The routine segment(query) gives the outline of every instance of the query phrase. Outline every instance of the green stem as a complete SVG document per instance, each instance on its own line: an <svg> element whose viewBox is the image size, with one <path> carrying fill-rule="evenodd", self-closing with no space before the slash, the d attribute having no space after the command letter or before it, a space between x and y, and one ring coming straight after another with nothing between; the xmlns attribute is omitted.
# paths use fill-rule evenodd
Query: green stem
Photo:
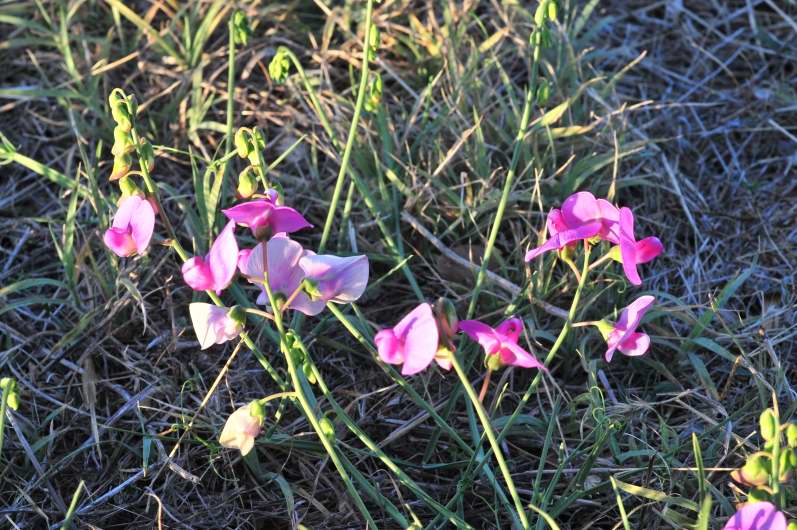
<svg viewBox="0 0 797 530"><path fill-rule="evenodd" d="M284 355L293 388L305 416L315 431L320 441L336 468L357 507L366 520L370 528L378 528L359 494L355 488L343 463L339 457L334 447L322 429L318 418L304 391L297 369L293 355L289 348L286 334L282 318L282 314L268 280L268 270L264 267L264 274L263 285L274 314L274 321L280 336L280 348Z"/></svg>
<svg viewBox="0 0 797 530"><path fill-rule="evenodd" d="M227 178L228 160L233 148L234 106L235 74L235 56L236 52L234 34L234 12L228 23L228 34L229 38L228 45L228 67L227 92L228 96L226 108L226 130L225 157L224 166L222 170L224 180L222 186L227 185ZM225 193L222 192L222 198Z"/></svg>
<svg viewBox="0 0 797 530"><path fill-rule="evenodd" d="M9 385L3 389L2 394L0 398L0 455L2 455L2 451L3 447L5 430L6 415L8 406L7 403L9 394L11 389L11 385Z"/></svg>
<svg viewBox="0 0 797 530"><path fill-rule="evenodd" d="M332 224L342 189L353 147L359 120L366 95L369 66L368 55L369 37L372 25L373 0L366 0L365 27L362 50L362 63L361 74L353 116L348 135L328 212L324 225L318 251L318 253L324 252L330 233Z"/></svg>
<svg viewBox="0 0 797 530"><path fill-rule="evenodd" d="M508 466L499 447L499 443L494 433L487 413L470 383L467 376L455 355L451 355L451 362L465 389L466 393L470 399L478 415L486 436L490 444L511 496L524 529L529 529L529 522L513 480Z"/></svg>

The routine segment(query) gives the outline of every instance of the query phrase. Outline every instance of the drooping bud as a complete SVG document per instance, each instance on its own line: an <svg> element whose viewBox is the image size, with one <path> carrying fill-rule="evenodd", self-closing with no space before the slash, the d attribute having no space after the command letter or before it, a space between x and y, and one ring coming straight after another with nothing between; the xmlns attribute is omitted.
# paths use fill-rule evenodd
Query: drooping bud
<svg viewBox="0 0 797 530"><path fill-rule="evenodd" d="M364 105L365 111L372 113L376 111L381 103L383 91L382 77L377 73L372 80L368 88L368 93Z"/></svg>
<svg viewBox="0 0 797 530"><path fill-rule="evenodd" d="M335 431L334 426L327 416L324 416L319 419L319 426L322 433L328 441L334 443L335 441Z"/></svg>
<svg viewBox="0 0 797 530"><path fill-rule="evenodd" d="M558 8L556 0L549 0L547 6L547 16L549 20L554 21L558 21Z"/></svg>
<svg viewBox="0 0 797 530"><path fill-rule="evenodd" d="M368 43L367 56L368 60L372 62L376 60L376 53L378 49L380 41L380 33L377 27L373 23L370 27L370 31L368 37Z"/></svg>
<svg viewBox="0 0 797 530"><path fill-rule="evenodd" d="M252 148L248 155L248 159L251 165L257 167L261 165L260 153L265 147L265 137L259 129L255 128L250 135Z"/></svg>
<svg viewBox="0 0 797 530"><path fill-rule="evenodd" d="M240 198L249 198L256 193L258 187L258 183L251 166L247 166L238 176L238 180L237 193Z"/></svg>
<svg viewBox="0 0 797 530"><path fill-rule="evenodd" d="M290 68L290 60L288 54L288 50L281 46L277 51L268 68L269 75L276 84L283 84L287 79Z"/></svg>
<svg viewBox="0 0 797 530"><path fill-rule="evenodd" d="M122 193L122 198L127 197L135 195L143 195L143 192L137 185L130 176L126 176L119 179L119 186Z"/></svg>
<svg viewBox="0 0 797 530"><path fill-rule="evenodd" d="M245 14L241 10L234 12L232 19L232 28L231 28L234 44L240 46L245 46L248 44L249 38L252 32Z"/></svg>
<svg viewBox="0 0 797 530"><path fill-rule="evenodd" d="M797 424L789 423L786 429L786 435L787 443L790 448L797 448Z"/></svg>
<svg viewBox="0 0 797 530"><path fill-rule="evenodd" d="M111 152L114 156L118 156L131 153L135 148L130 132L125 130L121 126L117 125L114 129L114 143Z"/></svg>
<svg viewBox="0 0 797 530"><path fill-rule="evenodd" d="M132 157L128 154L123 154L114 158L114 162L111 174L109 178L110 181L118 180L126 176L130 171L132 167Z"/></svg>
<svg viewBox="0 0 797 530"><path fill-rule="evenodd" d="M132 120L133 114L128 103L129 99L122 90L117 88L112 91L109 96L109 104L112 116L114 120L121 129L129 133L132 129Z"/></svg>
<svg viewBox="0 0 797 530"><path fill-rule="evenodd" d="M767 453L760 452L750 456L744 466L732 472L730 477L735 481L748 486L761 486L767 484L769 480L770 470L770 465Z"/></svg>
<svg viewBox="0 0 797 530"><path fill-rule="evenodd" d="M19 406L19 397L17 387L17 381L9 377L5 377L0 380L0 390L6 401L7 406L14 410L18 410Z"/></svg>
<svg viewBox="0 0 797 530"><path fill-rule="evenodd" d="M248 157L253 148L251 141L249 138L249 130L246 128L239 128L234 135L234 144L236 148L236 153L240 158L245 159Z"/></svg>
<svg viewBox="0 0 797 530"><path fill-rule="evenodd" d="M770 407L762 412L759 419L761 437L768 442L774 440L776 436L779 436L778 421L773 410Z"/></svg>
<svg viewBox="0 0 797 530"><path fill-rule="evenodd" d="M150 172L154 171L155 163L154 150L151 143L145 139L142 139L140 145L139 149L141 158L143 162L146 166L147 171Z"/></svg>
<svg viewBox="0 0 797 530"><path fill-rule="evenodd" d="M544 105L548 102L550 95L550 85L546 82L542 82L538 88L536 94L536 99L539 105Z"/></svg>
<svg viewBox="0 0 797 530"><path fill-rule="evenodd" d="M444 297L440 297L436 302L434 308L434 313L438 326L440 336L445 342L447 346L451 346L455 335L458 331L459 323L455 305L448 299Z"/></svg>

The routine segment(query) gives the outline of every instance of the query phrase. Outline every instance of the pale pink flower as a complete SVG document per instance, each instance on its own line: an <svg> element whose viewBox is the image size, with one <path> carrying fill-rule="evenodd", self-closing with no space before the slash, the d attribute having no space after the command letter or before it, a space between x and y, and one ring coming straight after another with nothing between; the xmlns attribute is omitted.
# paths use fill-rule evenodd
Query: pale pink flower
<svg viewBox="0 0 797 530"><path fill-rule="evenodd" d="M192 257L184 263L181 270L185 281L192 289L200 291L213 290L219 295L223 289L229 286L235 273L238 259L238 247L234 235L235 222L229 221L225 227L213 243L207 256L203 257L199 256Z"/></svg>
<svg viewBox="0 0 797 530"><path fill-rule="evenodd" d="M298 262L305 275L305 279L312 285L311 299L345 304L354 302L362 295L367 285L369 274L369 262L367 256L362 255L347 257L340 257L332 255L317 255L310 251L305 251L304 255Z"/></svg>
<svg viewBox="0 0 797 530"><path fill-rule="evenodd" d="M275 296L279 296L284 300L289 298L301 284L306 274L299 265L300 259L305 255L305 251L301 245L285 236L275 236L266 243L260 243L251 251L242 271L249 281L261 286L261 293L257 299L257 303L263 305L270 305L263 283L264 279L264 271L267 267L269 286ZM322 300L312 301L305 292L299 292L290 303L289 307L311 316L316 315L324 309L326 303Z"/></svg>
<svg viewBox="0 0 797 530"><path fill-rule="evenodd" d="M215 344L221 344L239 336L243 328L243 324L230 316L230 309L223 307L218 307L212 304L195 302L189 304L189 310L195 332L202 350L206 349Z"/></svg>
<svg viewBox="0 0 797 530"><path fill-rule="evenodd" d="M552 209L547 218L547 227L550 237L544 244L527 252L525 256L525 261L530 261L544 252L561 249L580 240L590 239L594 237L606 238L610 236L610 228L619 221L619 213L616 207L604 199L596 199L592 193L586 192L577 192L566 199L563 203L561 209Z"/></svg>
<svg viewBox="0 0 797 530"><path fill-rule="evenodd" d="M431 306L427 303L422 303L401 319L393 328L383 329L375 335L374 339L380 358L387 364L403 364L401 372L404 375L413 375L425 369L435 358L438 351L439 341L439 334L436 320L433 314ZM441 362L441 366L447 369L451 366Z"/></svg>
<svg viewBox="0 0 797 530"><path fill-rule="evenodd" d="M785 515L778 510L776 506L769 502L763 501L744 504L728 521L722 530L787 530L787 521Z"/></svg>
<svg viewBox="0 0 797 530"><path fill-rule="evenodd" d="M620 317L606 337L608 348L605 354L606 361L611 362L614 352L618 350L626 356L640 356L646 353L650 345L650 338L647 334L636 331L645 313L654 302L656 297L646 295L638 298L622 310Z"/></svg>
<svg viewBox="0 0 797 530"><path fill-rule="evenodd" d="M222 446L228 448L239 449L243 457L250 452L254 446L256 437L260 434L262 426L262 419L251 415L249 404L239 408L230 415L227 420L219 437L219 441Z"/></svg>
<svg viewBox="0 0 797 530"><path fill-rule="evenodd" d="M459 322L459 330L465 333L472 339L478 342L483 348L486 355L498 355L502 364L530 368L537 368L547 371L546 367L531 354L517 344L523 329L523 323L521 319L513 317L505 321L496 328L492 327L477 320L465 320Z"/></svg>
<svg viewBox="0 0 797 530"><path fill-rule="evenodd" d="M155 211L151 204L148 200L137 195L132 195L122 199L121 203L114 217L111 227L106 230L103 239L107 247L117 255L121 257L127 257L137 254L144 254L150 242L153 233L155 220Z"/></svg>

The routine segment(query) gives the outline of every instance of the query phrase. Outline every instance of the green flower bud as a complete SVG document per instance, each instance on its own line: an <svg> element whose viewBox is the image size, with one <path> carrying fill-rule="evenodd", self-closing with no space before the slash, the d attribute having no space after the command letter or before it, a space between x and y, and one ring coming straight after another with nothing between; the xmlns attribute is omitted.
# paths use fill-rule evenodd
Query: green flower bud
<svg viewBox="0 0 797 530"><path fill-rule="evenodd" d="M761 413L759 421L760 425L760 432L763 439L767 441L771 441L775 439L775 437L779 435L778 422L774 412L770 407Z"/></svg>
<svg viewBox="0 0 797 530"><path fill-rule="evenodd" d="M556 0L549 0L547 7L547 15L549 20L554 21L558 21L558 8Z"/></svg>
<svg viewBox="0 0 797 530"><path fill-rule="evenodd" d="M129 133L132 129L132 119L133 113L129 103L129 99L122 90L117 88L113 90L109 96L109 104L112 116L112 117L119 127L121 127L124 131Z"/></svg>
<svg viewBox="0 0 797 530"><path fill-rule="evenodd" d="M302 366L302 370L307 380L311 385L316 385L317 381L316 377L311 365L306 359Z"/></svg>
<svg viewBox="0 0 797 530"><path fill-rule="evenodd" d="M245 128L239 128L234 135L234 143L237 155L243 159L247 159L253 147L249 138L249 130Z"/></svg>
<svg viewBox="0 0 797 530"><path fill-rule="evenodd" d="M381 103L383 91L382 77L377 73L371 82L368 89L368 94L364 104L365 111L372 113L376 111Z"/></svg>
<svg viewBox="0 0 797 530"><path fill-rule="evenodd" d="M537 101L540 105L544 105L548 102L550 95L550 87L547 82L543 82L537 89L536 97Z"/></svg>
<svg viewBox="0 0 797 530"><path fill-rule="evenodd" d="M132 158L128 153L115 157L111 175L108 180L113 181L118 180L126 176L132 168Z"/></svg>
<svg viewBox="0 0 797 530"><path fill-rule="evenodd" d="M769 480L770 470L771 469L768 457L769 456L762 452L756 453L750 456L744 466L737 470L731 472L731 478L739 483L751 486L761 486L767 484Z"/></svg>
<svg viewBox="0 0 797 530"><path fill-rule="evenodd" d="M2 390L2 395L5 397L7 406L14 410L18 410L19 406L19 397L17 391L17 381L9 377L5 377L0 380L0 390Z"/></svg>
<svg viewBox="0 0 797 530"><path fill-rule="evenodd" d="M380 33L377 27L372 24L370 28L368 42L367 56L368 60L372 62L376 60L376 53L379 47L380 39Z"/></svg>
<svg viewBox="0 0 797 530"><path fill-rule="evenodd" d="M327 440L333 443L335 442L335 431L333 423L324 415L319 421L320 430Z"/></svg>
<svg viewBox="0 0 797 530"><path fill-rule="evenodd" d="M5 390L9 387L10 387L12 391L16 386L16 381L13 379L9 377L2 377L4 378L0 378L0 390Z"/></svg>
<svg viewBox="0 0 797 530"><path fill-rule="evenodd" d="M268 67L269 75L276 84L283 84L287 79L290 68L290 60L287 53L287 49L280 47L271 62L270 62Z"/></svg>
<svg viewBox="0 0 797 530"><path fill-rule="evenodd" d="M239 174L238 179L237 193L242 198L249 198L257 192L258 188L258 181L250 165Z"/></svg>
<svg viewBox="0 0 797 530"><path fill-rule="evenodd" d="M789 447L793 448L797 448L797 424L789 423L786 429L786 436L787 442Z"/></svg>
<svg viewBox="0 0 797 530"><path fill-rule="evenodd" d="M790 521L787 526L787 530L797 530L797 522L793 521Z"/></svg>
<svg viewBox="0 0 797 530"><path fill-rule="evenodd" d="M135 148L130 132L117 125L114 129L114 143L111 152L114 156L119 156L125 154L131 153Z"/></svg>
<svg viewBox="0 0 797 530"><path fill-rule="evenodd" d="M151 144L146 139L142 139L140 146L140 153L144 164L146 164L147 171L151 172L154 171L155 165L154 149Z"/></svg>
<svg viewBox="0 0 797 530"><path fill-rule="evenodd" d="M237 11L233 14L232 23L232 31L233 41L235 45L243 46L247 45L252 32L245 14L241 11Z"/></svg>
<svg viewBox="0 0 797 530"><path fill-rule="evenodd" d="M540 1L535 11L534 18L534 24L539 27L544 25L547 13L546 0L540 0Z"/></svg>
<svg viewBox="0 0 797 530"><path fill-rule="evenodd" d="M780 483L788 481L791 477L794 467L795 455L793 450L785 449L779 454L778 477Z"/></svg>
<svg viewBox="0 0 797 530"><path fill-rule="evenodd" d="M17 411L19 407L19 399L18 395L15 390L15 392L8 394L7 399L7 406L11 408L13 410Z"/></svg>

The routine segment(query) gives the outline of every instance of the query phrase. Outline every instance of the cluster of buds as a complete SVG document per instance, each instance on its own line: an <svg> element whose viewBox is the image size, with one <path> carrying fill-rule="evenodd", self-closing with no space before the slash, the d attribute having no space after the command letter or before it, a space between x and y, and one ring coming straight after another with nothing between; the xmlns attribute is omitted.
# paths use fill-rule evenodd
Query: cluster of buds
<svg viewBox="0 0 797 530"><path fill-rule="evenodd" d="M543 48L550 47L552 42L550 31L546 25L546 21L557 21L558 15L558 8L556 0L540 0L534 15L535 29L532 34L531 39L532 44L538 49Z"/></svg>
<svg viewBox="0 0 797 530"><path fill-rule="evenodd" d="M736 482L752 488L747 495L750 502L771 501L777 486L790 480L797 468L797 424L791 423L781 424L773 410L769 408L762 413L759 420L760 426L760 433L764 441L763 450L751 454L744 465L730 474Z"/></svg>
<svg viewBox="0 0 797 530"><path fill-rule="evenodd" d="M283 84L287 79L290 69L290 65L289 50L282 46L278 48L276 53L272 60L269 64L268 69L269 75L274 82L278 84Z"/></svg>
<svg viewBox="0 0 797 530"><path fill-rule="evenodd" d="M123 197L142 194L134 182L127 177L133 170L133 154L138 150L139 158L139 163L145 166L146 171L150 172L154 170L154 151L151 144L145 139L141 138L134 129L134 120L137 110L137 106L134 96L125 94L120 88L113 90L109 96L109 105L113 119L116 124L114 130L114 142L111 151L114 157L114 163L110 177L111 181L118 181Z"/></svg>
<svg viewBox="0 0 797 530"><path fill-rule="evenodd" d="M0 380L0 390L2 397L0 397L7 406L14 410L18 410L19 404L19 397L16 379L5 377Z"/></svg>
<svg viewBox="0 0 797 530"><path fill-rule="evenodd" d="M375 73L372 77L369 85L364 104L365 110L370 113L376 112L381 104L383 92L383 85L381 76L379 73Z"/></svg>
<svg viewBox="0 0 797 530"><path fill-rule="evenodd" d="M243 11L236 11L233 15L231 20L230 29L233 42L236 46L246 46L248 43L251 36L252 32L247 19Z"/></svg>
<svg viewBox="0 0 797 530"><path fill-rule="evenodd" d="M268 189L265 170L263 160L262 151L265 147L265 137L259 129L241 128L235 133L234 140L237 155L242 159L247 160L249 164L239 174L237 192L240 198L249 198L253 196L258 188L258 179L262 182L265 188Z"/></svg>

